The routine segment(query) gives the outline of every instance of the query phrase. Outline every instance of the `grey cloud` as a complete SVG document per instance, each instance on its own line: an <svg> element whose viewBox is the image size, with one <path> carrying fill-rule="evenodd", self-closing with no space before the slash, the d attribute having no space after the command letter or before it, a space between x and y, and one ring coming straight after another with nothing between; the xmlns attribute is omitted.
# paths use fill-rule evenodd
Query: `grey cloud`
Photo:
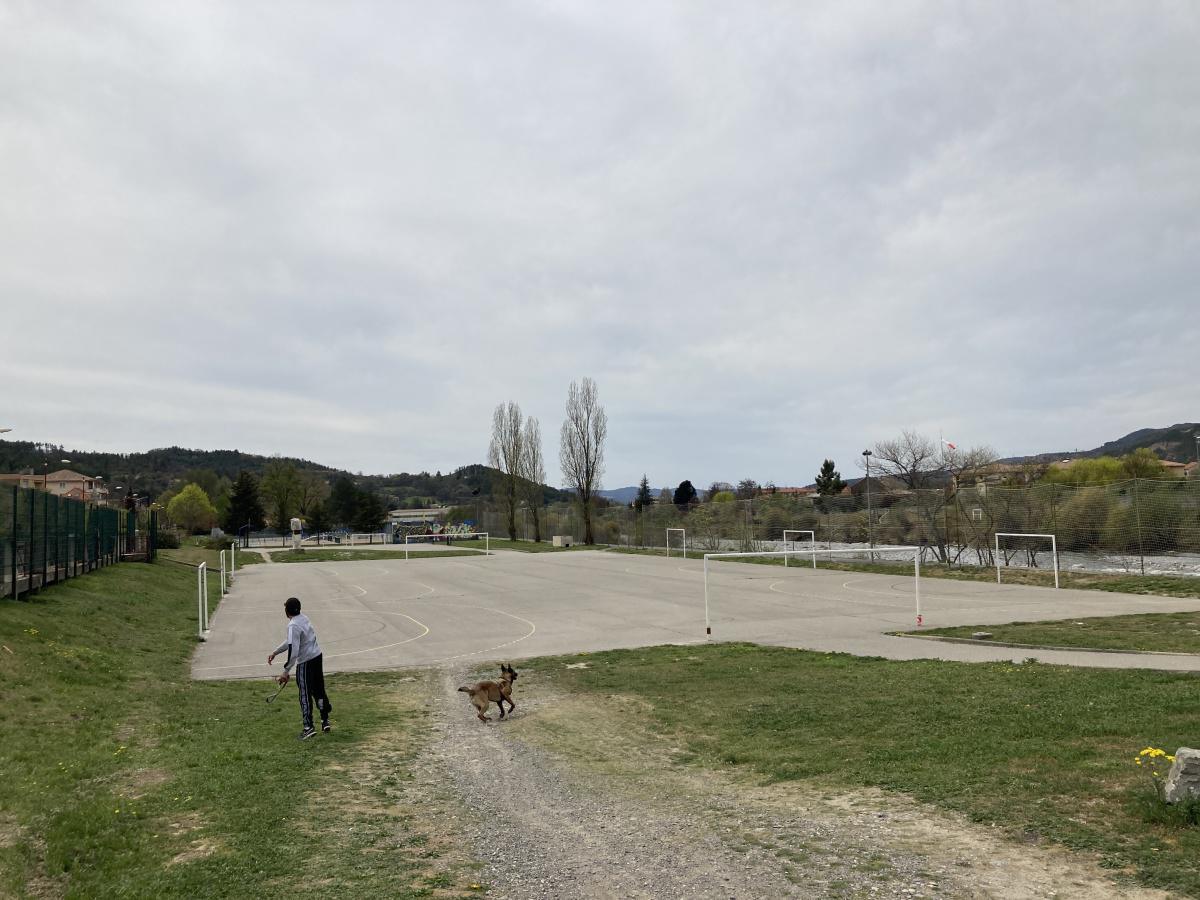
<svg viewBox="0 0 1200 900"><path fill-rule="evenodd" d="M826 455L849 468L863 446L911 425L1012 453L1093 445L1134 428L1192 418L1200 200L1198 16L1187 6L756 5L751 12L714 4L513 4L502 6L127 4L103 9L41 3L0 8L0 164L6 174L0 290L6 323L31 339L8 349L0 371L21 386L6 411L25 437L130 449L168 443L292 452L356 470L445 469L483 459L491 407L511 398L542 420L551 479L567 382L595 376L610 418L609 484L751 478L806 483ZM44 325L69 320L86 338L85 350ZM117 381L88 385L97 364Z"/></svg>

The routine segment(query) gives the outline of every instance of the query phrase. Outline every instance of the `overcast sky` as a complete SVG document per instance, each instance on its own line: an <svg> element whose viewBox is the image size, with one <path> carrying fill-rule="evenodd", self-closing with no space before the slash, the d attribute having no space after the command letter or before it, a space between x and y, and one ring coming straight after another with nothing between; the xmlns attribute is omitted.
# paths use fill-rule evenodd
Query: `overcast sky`
<svg viewBox="0 0 1200 900"><path fill-rule="evenodd" d="M751 479L805 485L827 455L850 475L862 449L907 427L1010 455L1093 447L1136 428L1200 420L1200 13L1197 3L566 3L70 3L0 0L0 379L0 424L16 438L123 452L167 445L289 454L364 473L443 470L485 460L494 405L511 400L541 420L549 481L558 482L558 437L569 382L592 376L609 417L606 486Z"/></svg>

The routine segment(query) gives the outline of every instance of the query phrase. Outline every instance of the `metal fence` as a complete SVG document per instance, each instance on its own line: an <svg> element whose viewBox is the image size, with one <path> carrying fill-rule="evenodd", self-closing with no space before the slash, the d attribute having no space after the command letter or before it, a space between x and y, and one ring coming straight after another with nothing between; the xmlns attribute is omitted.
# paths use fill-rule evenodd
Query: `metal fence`
<svg viewBox="0 0 1200 900"><path fill-rule="evenodd" d="M39 490L15 487L0 490L0 597L19 598L50 584L128 559L150 560L154 558L158 516L154 510L131 510L103 507Z"/></svg>
<svg viewBox="0 0 1200 900"><path fill-rule="evenodd" d="M822 545L916 545L925 547L927 559L952 566L994 566L995 533L1055 534L1064 569L1151 574L1200 574L1200 479L1137 479L1100 486L1079 487L1051 484L1020 486L977 485L966 488L876 491L868 498L865 490L825 498L764 494L749 500L697 504L685 510L670 504L654 504L640 513L623 505L595 509L593 525L596 542L620 546L665 547L667 528L686 528L688 547L707 551L776 549L785 529L813 530ZM566 533L581 541L584 529L578 506L560 504L540 509L542 539ZM482 503L476 525L496 537L507 537L507 518L500 506ZM518 538L532 539L532 510L518 509L516 519Z"/></svg>

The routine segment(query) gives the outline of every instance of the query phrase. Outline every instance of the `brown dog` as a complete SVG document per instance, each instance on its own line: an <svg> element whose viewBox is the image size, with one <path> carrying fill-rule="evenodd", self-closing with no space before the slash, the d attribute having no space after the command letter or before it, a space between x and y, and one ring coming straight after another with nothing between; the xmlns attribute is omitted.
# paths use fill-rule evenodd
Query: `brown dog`
<svg viewBox="0 0 1200 900"><path fill-rule="evenodd" d="M515 707L515 702L511 698L512 686L518 676L516 671L506 664L501 664L501 677L499 681L483 681L458 688L458 692L468 692L471 703L476 707L478 720L486 722L491 720L485 713L493 701L500 707L499 719L503 719L505 715L504 703L508 702L511 712Z"/></svg>

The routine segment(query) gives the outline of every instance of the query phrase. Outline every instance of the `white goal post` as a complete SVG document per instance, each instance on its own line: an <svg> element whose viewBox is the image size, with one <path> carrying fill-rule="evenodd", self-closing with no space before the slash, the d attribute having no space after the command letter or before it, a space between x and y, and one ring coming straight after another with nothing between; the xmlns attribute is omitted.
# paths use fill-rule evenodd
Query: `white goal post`
<svg viewBox="0 0 1200 900"><path fill-rule="evenodd" d="M206 642L209 632L208 610L207 567L203 561L198 567L197 572L198 604L198 622L199 628L198 639Z"/></svg>
<svg viewBox="0 0 1200 900"><path fill-rule="evenodd" d="M464 548L462 549L474 550L485 555L490 555L490 545L489 532L470 532L465 533L413 534L405 534L405 559L409 560L409 549L410 539L419 542L436 542L440 541L447 542L454 540L483 538L486 547L481 551L476 548Z"/></svg>
<svg viewBox="0 0 1200 900"><path fill-rule="evenodd" d="M704 571L704 595L706 635L711 636L711 625L709 609L709 561L713 560L758 557L786 557L789 551L777 551L775 552L745 552L707 553L703 555ZM912 553L914 569L914 595L916 622L918 627L924 626L921 610L920 585L920 565L922 548L915 546L896 546L898 547L875 548L872 553ZM861 548L850 548L846 549L820 549L818 553L831 555L861 553L869 552Z"/></svg>
<svg viewBox="0 0 1200 900"><path fill-rule="evenodd" d="M670 558L671 545L670 540L671 533L678 532L681 536L681 544L684 558L687 558L686 530L681 528L666 528L666 557Z"/></svg>
<svg viewBox="0 0 1200 900"><path fill-rule="evenodd" d="M995 555L997 574L997 583L1001 584L1001 552L1000 541L1001 537L1010 538L1032 538L1049 539L1051 546L1051 552L1053 565L1054 583L1055 588L1059 589L1059 561L1057 547L1056 536L1052 534L1024 533L1003 533L997 532L994 537L995 543ZM1032 550L1024 546L1023 550L1032 557ZM1006 559L1005 566L1009 565Z"/></svg>
<svg viewBox="0 0 1200 900"><path fill-rule="evenodd" d="M812 568L817 569L816 556L816 539L814 530L790 529L784 529L782 536L783 541L785 545L784 550L790 552L792 551L787 545L794 542L787 536L791 535L808 535L812 554ZM788 556L784 555L784 568L788 567Z"/></svg>

